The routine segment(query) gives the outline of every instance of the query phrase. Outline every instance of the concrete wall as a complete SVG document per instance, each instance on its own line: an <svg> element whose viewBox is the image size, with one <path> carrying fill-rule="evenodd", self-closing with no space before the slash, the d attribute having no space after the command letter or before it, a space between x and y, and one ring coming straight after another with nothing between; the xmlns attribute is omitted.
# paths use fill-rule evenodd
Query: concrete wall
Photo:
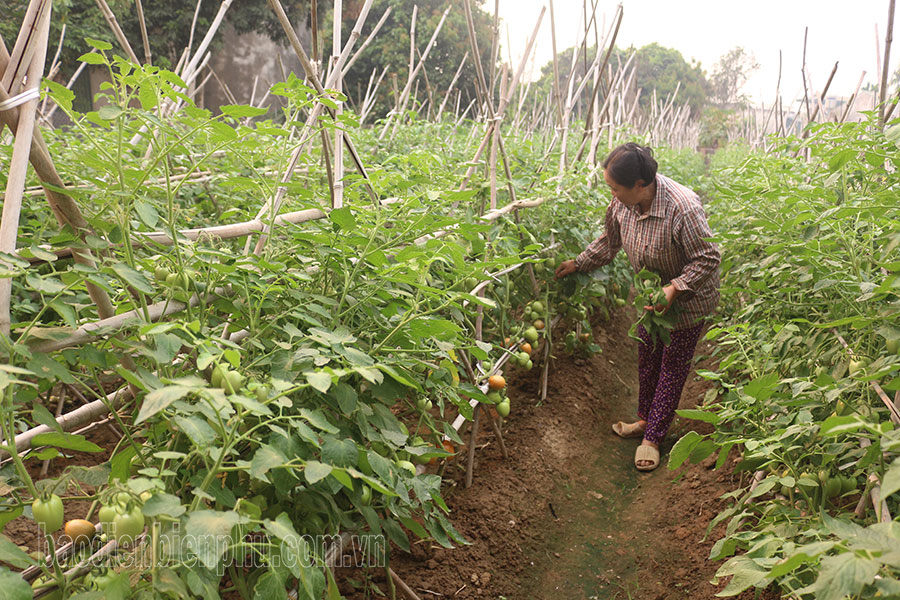
<svg viewBox="0 0 900 600"><path fill-rule="evenodd" d="M300 80L304 77L302 68L292 49L286 45L279 45L262 35L254 33L238 35L229 27L223 31L224 44L217 49L208 64L239 104L248 104L253 96L254 84L256 82L255 104L258 104L272 84L283 80L282 64L286 75L293 71ZM223 105L232 103L222 86L213 76L207 83L198 100L198 104L213 110ZM311 45L309 30L302 29L297 32L302 45L308 52ZM278 98L270 96L265 103L270 106L277 106Z"/></svg>
<svg viewBox="0 0 900 600"><path fill-rule="evenodd" d="M198 84L206 78L211 67L222 84L212 76L195 99L198 105L216 111L219 106L233 103L222 86L226 86L238 104L249 104L254 94L254 83L256 87L254 104L258 106L272 84L283 80L283 73L288 74L293 71L298 78L303 79L304 73L299 61L285 39L285 45L278 44L263 35L252 33L237 35L231 27L226 25L222 32L224 42L215 49L206 69L203 69L197 80ZM89 87L91 104L82 106L83 110L97 109L102 103L93 101L102 83L109 80L107 69L98 67L88 67L80 77L89 80L82 93ZM309 52L311 34L305 27L296 31L303 47ZM270 95L264 104L270 107L279 106L280 97ZM54 121L64 122L61 111L57 111Z"/></svg>

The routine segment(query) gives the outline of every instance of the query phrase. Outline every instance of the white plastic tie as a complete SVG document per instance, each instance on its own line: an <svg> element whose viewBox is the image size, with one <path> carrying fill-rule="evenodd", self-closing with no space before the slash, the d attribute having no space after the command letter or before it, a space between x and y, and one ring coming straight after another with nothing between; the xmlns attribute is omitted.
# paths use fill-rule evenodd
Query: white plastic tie
<svg viewBox="0 0 900 600"><path fill-rule="evenodd" d="M10 110L18 106L26 103L39 97L40 93L38 88L32 88L24 92L10 98L0 104L0 112Z"/></svg>

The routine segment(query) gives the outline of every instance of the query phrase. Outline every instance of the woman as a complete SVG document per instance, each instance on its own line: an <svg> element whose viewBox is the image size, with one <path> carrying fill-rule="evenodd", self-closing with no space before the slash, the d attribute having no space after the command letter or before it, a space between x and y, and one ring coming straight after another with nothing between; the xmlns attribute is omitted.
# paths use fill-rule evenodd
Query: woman
<svg viewBox="0 0 900 600"><path fill-rule="evenodd" d="M555 272L557 279L578 271L583 272L594 270L611 262L620 248L624 248L635 273L645 268L658 274L666 284L663 289L668 304L659 310L667 310L676 302L680 309L669 346L652 340L644 328L639 327L639 392L638 421L631 423L619 422L613 425L614 432L622 437L644 437L635 454L635 465L640 470L654 470L659 464L659 447L673 419L705 319L716 307L718 300L720 254L715 244L706 240L712 235L699 197L691 190L667 177L657 174L657 164L649 148L627 143L614 149L603 163L604 178L611 190L613 199L607 210L604 232L575 259L562 262Z"/></svg>

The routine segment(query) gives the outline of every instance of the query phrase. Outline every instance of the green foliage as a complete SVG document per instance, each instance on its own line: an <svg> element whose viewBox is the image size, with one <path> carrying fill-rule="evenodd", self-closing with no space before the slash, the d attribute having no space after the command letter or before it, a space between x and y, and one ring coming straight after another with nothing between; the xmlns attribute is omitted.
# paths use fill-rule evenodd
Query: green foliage
<svg viewBox="0 0 900 600"><path fill-rule="evenodd" d="M390 71L396 74L398 93L403 89L409 69L410 41L410 27L414 5L418 7L416 29L417 63L448 5L447 0L375 0L360 39L365 40L387 8L391 8L391 13L377 36L347 73L344 90L360 106L373 70L377 78L385 66L390 65ZM433 99L431 110L437 110L463 57L468 53L467 65L456 84L454 91L462 91L464 107L475 97L475 71L464 11L461 1L449 2L451 9L424 67ZM492 19L477 3L473 3L472 10L481 62L486 76L490 78ZM395 104L389 74L384 80L373 112L376 117L384 116ZM349 10L345 3L343 23L343 35L345 39L355 24L358 10ZM322 40L331 40L331 18L322 27ZM419 91L419 101L424 103L427 93L423 82ZM332 48L328 45L319 51L327 56Z"/></svg>
<svg viewBox="0 0 900 600"><path fill-rule="evenodd" d="M111 30L94 0L54 0L51 20L50 49L47 56L48 67L65 24L66 30L60 58L62 75L71 74L78 66L77 58L87 50L85 38L108 41L124 56ZM188 44L196 5L178 0L154 0L142 3L154 64L171 69L178 61ZM226 15L226 22L238 33L253 31L266 34L275 40L284 40L283 31L265 0L242 0L231 5ZM138 58L144 60L143 44L135 4L132 0L107 0L108 4ZM4 0L4 17L0 21L0 34L10 48L16 40L29 0ZM192 49L196 48L218 11L220 2L200 2ZM294 24L308 26L308 3L300 0L282 0L285 11ZM212 48L218 47L225 41L221 30L213 41Z"/></svg>
<svg viewBox="0 0 900 600"><path fill-rule="evenodd" d="M568 173L562 182L539 170L546 149L534 140L508 140L515 185L570 199L488 223L480 219L490 194L483 172L474 177L469 191L457 192L461 168L472 155L471 141L452 125L414 122L400 129L389 150L376 141L377 131L357 129L349 112L340 122L319 121L330 137L338 126L349 129L365 158L375 195L392 203L373 204L356 174L345 176L346 206L317 221L279 226L265 236L259 256L245 250L248 239L185 238L180 230L253 221L262 204L274 195L298 141L295 126L315 102L329 102L293 76L270 91L284 101L283 113L273 120L248 106L225 106L216 115L184 98L177 75L155 66L133 65L114 55L109 43L99 41L81 59L109 72L100 111L78 112L73 93L50 82L50 95L72 122L68 129L46 132L55 163L92 229L84 238L54 224L39 193L29 195L22 212L20 257L3 256L1 265L13 288L11 335L0 338L6 360L0 367L0 430L3 440L41 423L55 429L34 439L38 447L0 469L1 482L12 492L0 497L0 528L25 512L37 497L89 485L103 505L98 514L77 515L122 527L104 534L124 543L146 525L155 529L135 543L166 566L133 565L128 544L82 580L59 576L83 557L76 554L44 569L44 576L64 585L63 598L89 592L91 597L216 596L229 584L248 597L279 597L289 581L298 581L302 597L319 598L328 586L323 549L304 538L346 531L381 537L368 559L380 560L387 540L407 550L415 537L447 547L467 543L451 524L439 474L410 472L410 465L448 457L442 438L462 442L450 423L458 414L472 418L470 399L488 399L465 375L461 355L491 363L505 353L499 340L522 331L521 308L529 303L547 324L538 338L553 342L552 316L565 298L568 326L586 325L591 312L606 315L628 291L629 267L623 259L591 275L556 283L547 264L578 251L596 235L608 197L589 186L585 174ZM92 401L129 384L135 392L112 417L125 436L101 465L67 468L58 476L33 480L36 461L65 459L65 451L96 452L101 449L82 436L60 432L47 406L65 383ZM318 154L303 153L280 212L327 206L330 188ZM117 335L97 329L85 344L65 342L76 328L100 319L90 286L105 289L120 312L132 315ZM524 260L538 268L539 291L522 269L495 279L483 297L468 292L487 275ZM55 254L73 246L92 250L96 264L80 264ZM185 102L180 113L161 119L156 108L165 100ZM484 342L472 339L479 306L484 316ZM247 569L226 569L233 559L253 559ZM152 232L168 235L171 246L149 240ZM168 318L152 319L150 313L177 308ZM561 247L544 254L552 236ZM16 564L25 560L0 544ZM582 342L581 351L600 351Z"/></svg>
<svg viewBox="0 0 900 600"><path fill-rule="evenodd" d="M760 67L753 56L741 47L735 47L722 56L715 66L710 81L711 98L715 103L723 104L746 103L747 99L741 93L742 88L752 73Z"/></svg>
<svg viewBox="0 0 900 600"><path fill-rule="evenodd" d="M636 49L632 47L625 49L614 48L608 61L614 70L625 63L632 53L637 52L633 62L636 69L635 89L642 89L640 105L646 108L652 101L654 89L659 102L674 93L679 83L678 102L690 104L693 115L697 116L707 101L709 90L709 84L699 63L686 61L678 50L663 47L655 43ZM576 54L575 80L579 81L596 56L596 45L585 49L579 46L577 56L573 47L559 53L558 60L559 84L561 93L565 96L567 83L572 66L572 57ZM543 98L552 93L553 65L551 60L541 68L541 76L536 87ZM589 101L586 91L576 105L575 114L583 115ZM604 97L600 94L601 104ZM560 102L565 102L565 97Z"/></svg>
<svg viewBox="0 0 900 600"><path fill-rule="evenodd" d="M753 490L743 487L727 495L731 503L709 526L726 523L725 536L712 548L711 559L728 559L717 576L733 576L722 595L733 596L750 587L762 588L775 581L786 595L821 598L896 596L900 562L890 549L900 546L900 532L895 523L882 523L866 496L873 486L869 476L877 477L891 515L900 509L894 490L900 489L900 433L870 382L877 382L891 395L900 388L900 210L896 190L897 120L884 131L873 120L861 123L825 124L812 127L808 139L771 140L773 147L765 153L730 147L713 156L709 167L717 185L708 212L723 253L723 312L707 337L716 341L718 370L699 373L714 382L704 413L684 415L717 423L714 435L693 437L679 445L679 461L692 454L692 446L713 443L721 466L732 451L741 449L739 470L762 471L765 476ZM797 157L807 150L811 161Z"/></svg>

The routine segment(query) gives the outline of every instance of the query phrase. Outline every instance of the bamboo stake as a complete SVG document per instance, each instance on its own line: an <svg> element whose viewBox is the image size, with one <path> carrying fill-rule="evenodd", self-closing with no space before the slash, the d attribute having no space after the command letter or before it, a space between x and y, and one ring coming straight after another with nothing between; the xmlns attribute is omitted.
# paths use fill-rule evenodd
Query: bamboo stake
<svg viewBox="0 0 900 600"><path fill-rule="evenodd" d="M392 111L388 116L378 140L383 140L384 136L398 114L402 115L405 110L412 89L413 83L433 47L451 9L451 4L444 12L428 44L422 53L422 57L414 69L410 71L409 78L400 98L400 104L396 111ZM414 58L414 53L411 52L411 57ZM414 52L414 45L412 49Z"/></svg>
<svg viewBox="0 0 900 600"><path fill-rule="evenodd" d="M0 222L0 252L11 253L15 251L22 202L29 159L29 153L32 145L38 102L37 94L21 106L19 121L15 130L15 139ZM40 4L40 9L36 16L37 35L28 39L36 47L27 70L27 82L28 90L36 91L40 85L49 37L51 6L50 0L33 0L33 4ZM0 334L10 335L11 319L10 314L12 278L1 278L0 283Z"/></svg>
<svg viewBox="0 0 900 600"><path fill-rule="evenodd" d="M863 71L856 87L848 102L846 107L840 118L840 122L844 122L851 111L865 77L867 71ZM885 117L886 121L890 120L890 117L897 103L894 103L889 110Z"/></svg>
<svg viewBox="0 0 900 600"><path fill-rule="evenodd" d="M46 3L42 0L31 0L26 10L11 56L7 55L5 46L0 47L0 53L5 60L5 64L1 65L3 75L0 81L0 87L10 95L17 95L21 89L24 76L31 63L32 58L38 46L34 38L39 37L40 16L48 8ZM0 111L0 115L14 111ZM19 109L14 109L16 115ZM12 132L16 129L11 127Z"/></svg>
<svg viewBox="0 0 900 600"><path fill-rule="evenodd" d="M55 52L50 64L50 67L46 76L46 79L54 79L59 69L59 58L65 37L67 26L65 22L62 27L58 44ZM41 112L43 112L50 97L46 97L41 106Z"/></svg>
<svg viewBox="0 0 900 600"><path fill-rule="evenodd" d="M479 426L481 403L476 403L473 409L473 420L469 440L469 445L467 453L467 463L464 487L468 489L472 485L475 457L475 449Z"/></svg>
<svg viewBox="0 0 900 600"><path fill-rule="evenodd" d="M342 0L335 0L333 11L333 33L332 56L332 68L335 75L334 88L339 94L343 92L343 66L338 63L342 50L341 36L343 7ZM334 157L332 187L332 208L339 208L343 206L344 185L343 181L344 173L344 159L341 128L337 128L334 134ZM335 120L343 113L343 104L338 102L335 111Z"/></svg>
<svg viewBox="0 0 900 600"><path fill-rule="evenodd" d="M140 27L145 57L145 64L152 64L152 55L147 32L146 23L144 16L142 4L141 0L135 0L136 11Z"/></svg>
<svg viewBox="0 0 900 600"><path fill-rule="evenodd" d="M806 109L807 123L810 119L809 97L808 95L811 90L807 91L806 66L806 53L807 47L808 27L805 27L803 49L802 55L801 72L803 79L804 97L804 101Z"/></svg>
<svg viewBox="0 0 900 600"><path fill-rule="evenodd" d="M69 412L56 419L59 429L64 432L71 431L87 423L92 423L108 413L108 406L112 406L114 410L135 396L128 385L114 392ZM45 425L41 425L15 436L15 451L21 452L31 447L32 440L36 436L43 433L50 433L55 430ZM4 455L5 451L0 450L0 456Z"/></svg>
<svg viewBox="0 0 900 600"><path fill-rule="evenodd" d="M467 50L449 86L445 96L440 106L435 121L440 122L445 106L451 95L451 93L461 74L463 68L470 53Z"/></svg>
<svg viewBox="0 0 900 600"><path fill-rule="evenodd" d="M40 180L45 184L44 188L47 199L60 225L72 227L83 240L91 231L87 222L70 196L55 190L66 189L54 166L39 129L35 127L30 152L30 158L32 165ZM85 282L86 287L102 319L116 313L106 291L90 282ZM95 264L89 250L84 246L73 250L75 261L90 268L95 268ZM17 131L19 113L18 108L0 112L0 121L4 122L13 131ZM5 51L5 47L0 44L0 70L7 69L10 58ZM9 96L4 87L0 84L0 102L8 101Z"/></svg>
<svg viewBox="0 0 900 600"><path fill-rule="evenodd" d="M817 104L813 112L810 120L813 122L820 111L820 108L824 114L824 110L822 107L822 103L825 99L828 91L838 68L838 62L836 61L834 66L819 98L818 99Z"/></svg>
<svg viewBox="0 0 900 600"><path fill-rule="evenodd" d="M517 70L506 96L501 99L500 105L496 110L497 116L502 116L517 86L523 72L546 10L542 9ZM471 177L474 173L481 156L492 136L492 129L489 125L479 147L463 179L459 191L465 190ZM473 22L471 18L471 12L468 0L464 3L469 31L474 56L478 56ZM482 89L486 89L486 83L483 78L480 62L476 60L476 71L482 84ZM492 120L491 123L500 123Z"/></svg>
<svg viewBox="0 0 900 600"><path fill-rule="evenodd" d="M879 88L879 122L882 126L885 121L885 104L887 89L889 82L890 51L892 42L895 8L895 0L889 0L888 24L885 36L885 44L881 78L881 84Z"/></svg>
<svg viewBox="0 0 900 600"><path fill-rule="evenodd" d="M302 46L279 0L268 0L269 5L276 14L308 78L318 93L324 95L325 91L308 56ZM343 141L354 163L355 168L366 182L369 195L374 201L376 197L374 191L368 183L369 179L368 174L348 134L343 131ZM364 21L363 16L367 14L373 0L366 0L362 10L339 62L342 66L335 72L340 72L356 39ZM317 103L307 121L308 125L315 121L312 116L318 117L322 109L322 103ZM335 114L330 107L324 108L334 119ZM330 85L330 81L326 81L326 85ZM292 161L295 165L297 161Z"/></svg>
<svg viewBox="0 0 900 600"><path fill-rule="evenodd" d="M191 51L193 44L198 19L203 0L197 0L193 15L190 29L188 42L181 58L186 59L191 56ZM176 67L174 72L178 73L183 64L183 62Z"/></svg>
<svg viewBox="0 0 900 600"><path fill-rule="evenodd" d="M562 124L562 100L560 88L557 45L556 40L555 16L553 0L549 1L551 29L551 35L553 58L553 86L554 102L557 110L558 124L560 127ZM575 58L573 54L573 63Z"/></svg>
<svg viewBox="0 0 900 600"><path fill-rule="evenodd" d="M392 11L392 7L389 6L378 22L373 30L350 60L346 64L343 69L343 75L345 78L353 65L366 48L376 36Z"/></svg>
<svg viewBox="0 0 900 600"><path fill-rule="evenodd" d="M407 598L407 600L420 600L419 596L389 567L388 568L388 572L393 582Z"/></svg>
<svg viewBox="0 0 900 600"><path fill-rule="evenodd" d="M123 50L126 52L128 59L132 61L135 65L139 65L140 62L124 34L114 14L107 4L105 0L95 0L103 15L118 41Z"/></svg>

